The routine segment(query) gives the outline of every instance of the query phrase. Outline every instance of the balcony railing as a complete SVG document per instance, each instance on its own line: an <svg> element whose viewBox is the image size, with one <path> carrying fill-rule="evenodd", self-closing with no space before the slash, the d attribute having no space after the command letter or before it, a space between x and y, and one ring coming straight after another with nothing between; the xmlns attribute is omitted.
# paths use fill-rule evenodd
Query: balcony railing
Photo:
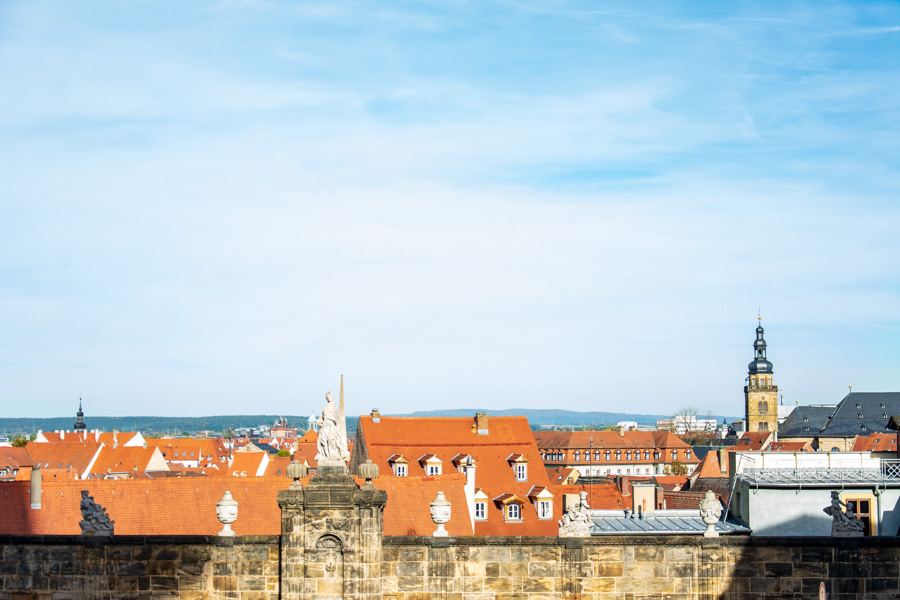
<svg viewBox="0 0 900 600"><path fill-rule="evenodd" d="M900 483L900 459L878 459L863 455L830 453L824 454L812 453L802 456L780 457L772 459L758 455L754 456L743 455L739 459L737 473L749 481L761 484L786 484L797 485L870 483L875 484ZM790 458L796 458L794 465L790 464Z"/></svg>

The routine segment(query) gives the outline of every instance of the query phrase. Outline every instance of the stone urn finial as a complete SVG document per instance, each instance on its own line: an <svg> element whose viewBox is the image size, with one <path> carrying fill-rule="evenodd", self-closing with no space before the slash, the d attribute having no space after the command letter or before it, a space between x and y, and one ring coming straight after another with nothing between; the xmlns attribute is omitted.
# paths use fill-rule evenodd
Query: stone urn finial
<svg viewBox="0 0 900 600"><path fill-rule="evenodd" d="M228 537L234 536L235 532L231 528L231 524L236 520L238 511L238 503L233 498L230 491L225 491L221 500L217 502L217 506L216 510L218 519L224 526L222 530L218 533L219 536Z"/></svg>
<svg viewBox="0 0 900 600"><path fill-rule="evenodd" d="M705 496L700 505L700 512L704 522L707 526L707 530L704 533L704 537L718 537L719 533L716 531L715 526L721 516L722 512L721 504L712 490L707 490Z"/></svg>
<svg viewBox="0 0 900 600"><path fill-rule="evenodd" d="M379 477L379 469L378 465L372 462L371 459L367 459L364 463L360 464L358 468L358 475L365 479L365 485L374 486L371 480Z"/></svg>
<svg viewBox="0 0 900 600"><path fill-rule="evenodd" d="M299 481L299 479L307 477L308 469L307 465L300 463L300 460L295 459L287 466L287 477L294 479L290 487L291 490L301 490L302 486Z"/></svg>
<svg viewBox="0 0 900 600"><path fill-rule="evenodd" d="M433 537L444 537L449 536L449 532L445 528L445 524L451 519L451 503L447 500L443 491L439 491L435 500L430 505L432 521L438 526L437 530L433 533Z"/></svg>

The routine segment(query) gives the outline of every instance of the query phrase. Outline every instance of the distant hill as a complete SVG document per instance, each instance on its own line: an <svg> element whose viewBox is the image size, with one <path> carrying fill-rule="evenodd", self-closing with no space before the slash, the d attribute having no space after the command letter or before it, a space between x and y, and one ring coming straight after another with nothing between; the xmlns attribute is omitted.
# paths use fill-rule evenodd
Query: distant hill
<svg viewBox="0 0 900 600"><path fill-rule="evenodd" d="M556 426L614 425L621 421L634 421L641 425L656 425L657 420L671 418L673 414L657 415L650 415L626 413L600 412L585 412L551 409L505 409L501 410L479 409L472 408L428 411L418 411L404 415L397 416L459 417L472 416L477 412L486 412L490 415L503 416L526 416L531 425ZM739 417L726 417L713 415L709 417L698 415L699 418L714 418L721 424L723 417L729 422L739 419Z"/></svg>
<svg viewBox="0 0 900 600"><path fill-rule="evenodd" d="M123 417L85 416L85 423L89 429L99 429L103 431L140 431L146 434L160 434L177 435L207 431L219 433L229 429L270 425L283 416L291 426L306 430L308 416L286 415L222 415L218 416L184 417L139 416ZM601 425L614 425L620 421L635 421L639 424L655 426L657 419L671 418L672 415L647 415L627 413L595 412L584 412L549 409L510 409L496 410L471 408L427 411L418 411L406 414L395 414L389 416L438 417L474 417L476 412L484 412L496 416L526 416L532 426L554 427ZM72 416L45 418L0 418L0 434L30 434L38 431L71 430L75 420ZM358 416L347 416L347 430L350 437L355 433ZM712 416L721 423L723 416ZM730 422L740 417L725 417Z"/></svg>

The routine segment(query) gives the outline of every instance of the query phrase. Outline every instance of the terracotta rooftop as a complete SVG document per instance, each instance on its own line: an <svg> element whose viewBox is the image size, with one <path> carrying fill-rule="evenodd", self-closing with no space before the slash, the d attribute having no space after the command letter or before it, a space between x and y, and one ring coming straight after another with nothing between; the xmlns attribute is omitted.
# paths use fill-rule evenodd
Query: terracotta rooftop
<svg viewBox="0 0 900 600"><path fill-rule="evenodd" d="M897 451L897 434L892 432L890 433L873 433L867 436L858 436L855 440L851 451L895 452Z"/></svg>
<svg viewBox="0 0 900 600"><path fill-rule="evenodd" d="M442 473L437 479L457 474L457 467L449 460L460 454L471 455L475 464L475 486L482 489L488 498L486 520L475 521L475 535L558 535L558 526L555 519L561 518L561 500L555 498L553 503L554 519L538 519L535 505L527 501L522 507L522 520L506 521L501 502L491 500L504 495L513 495L526 500L532 486L549 487L551 483L544 468L526 417L488 417L486 434L479 434L473 417L382 417L375 423L370 415L364 415L359 420L351 468L369 458L380 467L381 480L404 478L394 477L388 459L397 453L409 459L407 475L411 477L425 477L424 463L415 460L425 454L434 454L443 460ZM517 482L514 468L507 458L512 454L520 454L528 459L527 480Z"/></svg>
<svg viewBox="0 0 900 600"><path fill-rule="evenodd" d="M104 507L115 524L115 533L121 535L214 535L223 528L216 516L216 504L227 489L238 503L238 517L232 528L239 535L274 535L280 533L281 515L276 500L277 492L288 487L291 481L285 477L221 478L188 478L70 481L43 481L42 509L30 509L30 483L25 481L4 483L0 487L0 535L79 535L81 489L87 489L97 503ZM376 488L388 490L389 498L384 514L384 535L429 535L436 527L430 518L430 503L441 490L452 504L452 519L446 526L451 535L471 535L471 526L463 492L464 479L461 475L448 478L394 478L373 480Z"/></svg>

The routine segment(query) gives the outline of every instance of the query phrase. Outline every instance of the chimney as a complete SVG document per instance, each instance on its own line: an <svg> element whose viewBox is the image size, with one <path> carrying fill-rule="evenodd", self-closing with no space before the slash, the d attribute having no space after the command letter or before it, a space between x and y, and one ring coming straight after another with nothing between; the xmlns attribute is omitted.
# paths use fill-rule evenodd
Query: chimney
<svg viewBox="0 0 900 600"><path fill-rule="evenodd" d="M488 428L488 414L484 412L476 413L475 419L476 429L478 435L486 435L489 433Z"/></svg>
<svg viewBox="0 0 900 600"><path fill-rule="evenodd" d="M31 509L41 509L41 484L42 478L41 471L38 465L36 465L32 468L31 475L31 485L30 489L31 503Z"/></svg>
<svg viewBox="0 0 900 600"><path fill-rule="evenodd" d="M468 506L471 524L473 533L474 533L475 503L474 499L475 487L475 476L476 466L471 456L468 456L464 464L464 473L466 478L466 482L464 487L466 500Z"/></svg>
<svg viewBox="0 0 900 600"><path fill-rule="evenodd" d="M724 449L720 448L718 451L718 460L719 462L721 475L724 477L728 475L728 452Z"/></svg>
<svg viewBox="0 0 900 600"><path fill-rule="evenodd" d="M63 440L65 439L65 430L61 430L60 433L60 439Z"/></svg>
<svg viewBox="0 0 900 600"><path fill-rule="evenodd" d="M373 423L380 423L380 413L378 408L373 408L371 412L371 418L372 416Z"/></svg>
<svg viewBox="0 0 900 600"><path fill-rule="evenodd" d="M118 431L114 430L113 433L113 446L112 444L113 449L117 449L118 443L117 437Z"/></svg>
<svg viewBox="0 0 900 600"><path fill-rule="evenodd" d="M634 483L632 486L632 504L634 515L642 515L655 512L656 504L656 488L655 484L645 483Z"/></svg>
<svg viewBox="0 0 900 600"><path fill-rule="evenodd" d="M620 436L620 437L624 437L625 431L625 427L623 426L617 426L617 431Z"/></svg>

